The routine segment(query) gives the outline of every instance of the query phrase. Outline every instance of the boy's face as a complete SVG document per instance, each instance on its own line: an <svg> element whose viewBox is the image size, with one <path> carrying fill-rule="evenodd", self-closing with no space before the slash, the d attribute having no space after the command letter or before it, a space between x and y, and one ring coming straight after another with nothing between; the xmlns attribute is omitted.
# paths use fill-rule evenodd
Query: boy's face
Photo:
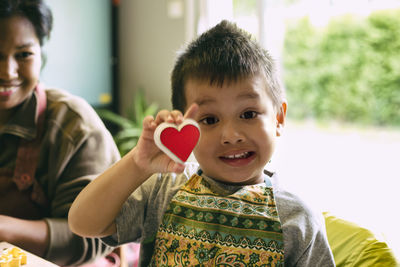
<svg viewBox="0 0 400 267"><path fill-rule="evenodd" d="M263 79L257 76L253 78L243 79L236 82L226 83L221 87L217 85L212 85L207 81L201 81L193 79L188 80L185 87L186 102L188 107L194 102L199 105L199 110L195 118L201 129L201 136L199 142L194 151L195 156L205 174L224 183L247 184L255 184L263 182L263 169L273 155L276 139L283 125L286 111L286 103L282 103L283 113L277 115L276 109L271 98L267 92Z"/></svg>

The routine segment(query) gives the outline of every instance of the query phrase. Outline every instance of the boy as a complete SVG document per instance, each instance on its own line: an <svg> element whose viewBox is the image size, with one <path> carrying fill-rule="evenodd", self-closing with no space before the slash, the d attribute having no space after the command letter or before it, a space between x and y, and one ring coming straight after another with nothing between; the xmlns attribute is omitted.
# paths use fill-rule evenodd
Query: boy
<svg viewBox="0 0 400 267"><path fill-rule="evenodd" d="M270 56L243 31L227 21L222 22L199 37L179 56L172 74L172 93L173 111L161 110L155 118L145 117L143 124L143 132L137 145L122 159L84 189L74 202L69 215L71 230L80 235L102 237L105 242L111 245L118 245L132 241L141 242L141 266L284 266L335 266L327 240L323 220L313 214L298 198L278 187L275 175L263 169L272 157L277 136L281 134L285 119L287 105ZM153 140L153 133L161 122L180 124L184 118L192 118L200 124L201 136L194 150L197 163L178 164L158 149Z"/></svg>

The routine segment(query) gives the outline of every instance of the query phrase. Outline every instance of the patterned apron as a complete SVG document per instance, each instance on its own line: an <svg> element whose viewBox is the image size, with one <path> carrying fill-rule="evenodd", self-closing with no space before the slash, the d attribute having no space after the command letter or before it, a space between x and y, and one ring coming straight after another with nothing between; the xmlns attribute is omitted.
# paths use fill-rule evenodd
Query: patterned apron
<svg viewBox="0 0 400 267"><path fill-rule="evenodd" d="M208 182L200 175L194 174L176 194L171 201L165 213L157 233L153 255L150 266L284 266L283 235L274 197L271 182L268 177L265 184L245 186L231 194L222 196L214 192Z"/></svg>
<svg viewBox="0 0 400 267"><path fill-rule="evenodd" d="M39 157L41 137L43 133L45 112L47 104L46 95L44 89L39 85L34 89L37 96L37 134L36 138L29 141L21 138L18 149L16 163L14 170L4 168L0 168L0 214L23 219L40 219L46 216L46 212L48 209L48 203L42 188L35 178L36 165Z"/></svg>

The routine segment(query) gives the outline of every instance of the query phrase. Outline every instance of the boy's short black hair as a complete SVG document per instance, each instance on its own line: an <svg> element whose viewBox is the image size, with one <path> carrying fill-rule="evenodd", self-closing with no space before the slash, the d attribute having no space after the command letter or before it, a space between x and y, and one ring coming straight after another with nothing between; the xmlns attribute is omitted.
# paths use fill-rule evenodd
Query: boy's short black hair
<svg viewBox="0 0 400 267"><path fill-rule="evenodd" d="M171 75L172 97L172 102L173 108L183 112L186 107L186 102L184 89L186 81L189 79L209 80L210 84L215 84L222 86L225 82L236 81L239 79L260 75L264 78L270 94L273 98L275 104L280 105L284 97L284 92L279 82L274 63L268 52L252 39L250 34L239 28L233 23L224 20L217 25L204 33L191 43L188 46L178 57Z"/></svg>
<svg viewBox="0 0 400 267"><path fill-rule="evenodd" d="M53 18L52 13L50 9L46 3L42 0L0 0L0 19L8 18L14 16L20 16L25 18L29 20L32 24L35 30L38 39L41 46L43 46L44 40L49 38L53 23Z"/></svg>

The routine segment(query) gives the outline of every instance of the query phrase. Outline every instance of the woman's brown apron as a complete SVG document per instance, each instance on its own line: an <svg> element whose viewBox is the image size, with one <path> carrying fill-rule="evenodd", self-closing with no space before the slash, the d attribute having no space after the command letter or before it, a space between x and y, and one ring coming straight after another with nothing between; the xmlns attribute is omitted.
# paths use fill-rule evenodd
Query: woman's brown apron
<svg viewBox="0 0 400 267"><path fill-rule="evenodd" d="M40 145L44 127L45 112L47 104L46 93L39 84L35 89L37 96L37 110L36 114L37 124L37 134L35 139L29 141L21 138L19 144L16 162L14 170L4 168L0 168L0 214L23 219L41 219L47 215L48 207L48 202L41 186L35 178L35 174L40 152Z"/></svg>

